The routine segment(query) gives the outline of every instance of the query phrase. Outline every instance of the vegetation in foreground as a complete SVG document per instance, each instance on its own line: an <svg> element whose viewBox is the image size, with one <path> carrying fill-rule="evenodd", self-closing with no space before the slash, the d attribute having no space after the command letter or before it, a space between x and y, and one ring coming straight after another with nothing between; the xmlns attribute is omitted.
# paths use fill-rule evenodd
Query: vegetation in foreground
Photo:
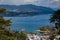
<svg viewBox="0 0 60 40"><path fill-rule="evenodd" d="M1 15L0 18L0 40L25 40L26 38L26 32L22 31L21 32L15 31L10 30L10 27L8 30L7 28L12 25L12 22L9 20L4 19ZM0 13L5 13L6 9L4 8L0 8Z"/></svg>

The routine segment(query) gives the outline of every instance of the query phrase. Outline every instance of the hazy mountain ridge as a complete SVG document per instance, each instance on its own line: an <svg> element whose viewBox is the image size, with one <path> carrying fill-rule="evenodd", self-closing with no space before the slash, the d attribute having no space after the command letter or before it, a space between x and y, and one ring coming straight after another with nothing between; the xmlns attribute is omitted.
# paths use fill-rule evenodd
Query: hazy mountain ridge
<svg viewBox="0 0 60 40"><path fill-rule="evenodd" d="M0 8L6 8L8 13L6 16L31 16L43 14L50 14L54 12L54 10L48 7L41 6L31 5L33 4L29 4L25 5L18 5L20 6L12 5L0 5Z"/></svg>

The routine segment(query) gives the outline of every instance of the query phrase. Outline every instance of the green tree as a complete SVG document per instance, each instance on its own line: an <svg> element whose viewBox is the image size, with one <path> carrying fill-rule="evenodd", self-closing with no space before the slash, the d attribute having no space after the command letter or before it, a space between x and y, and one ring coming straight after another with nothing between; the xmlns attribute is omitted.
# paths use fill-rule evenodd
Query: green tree
<svg viewBox="0 0 60 40"><path fill-rule="evenodd" d="M60 10L58 10L51 16L50 21L51 23L55 24L55 28L58 30L58 34L60 34Z"/></svg>
<svg viewBox="0 0 60 40"><path fill-rule="evenodd" d="M4 13L5 15L6 9L4 8L0 8L0 24L0 28L4 28L11 25L11 21L9 20L5 20L1 15L2 14Z"/></svg>
<svg viewBox="0 0 60 40"><path fill-rule="evenodd" d="M6 14L6 9L4 8L0 8L0 16L5 16Z"/></svg>
<svg viewBox="0 0 60 40"><path fill-rule="evenodd" d="M17 40L17 37L13 36L15 35L13 31L9 30L5 30L5 28L8 28L6 27L11 26L11 21L3 18L3 16L1 16L1 14L5 14L6 13L6 9L4 8L0 8L0 36L0 40Z"/></svg>
<svg viewBox="0 0 60 40"><path fill-rule="evenodd" d="M55 26L52 31L50 37L49 35L50 40L54 40L54 39L57 34L60 34L60 10L55 11L57 12L53 12L55 13L51 16L50 21L51 23L55 24ZM55 31L56 30L58 31Z"/></svg>
<svg viewBox="0 0 60 40"><path fill-rule="evenodd" d="M26 32L21 31L18 37L18 40L26 40L27 37Z"/></svg>
<svg viewBox="0 0 60 40"><path fill-rule="evenodd" d="M6 12L6 9L4 8L0 8L0 13L5 12Z"/></svg>
<svg viewBox="0 0 60 40"><path fill-rule="evenodd" d="M39 30L44 31L52 30L51 29L51 27L49 26L42 26L44 27L40 27Z"/></svg>
<svg viewBox="0 0 60 40"><path fill-rule="evenodd" d="M55 36L54 34L51 34L49 37L50 40L54 40Z"/></svg>
<svg viewBox="0 0 60 40"><path fill-rule="evenodd" d="M4 28L10 26L11 25L11 21L10 20L6 20L2 17L0 17L0 28Z"/></svg>

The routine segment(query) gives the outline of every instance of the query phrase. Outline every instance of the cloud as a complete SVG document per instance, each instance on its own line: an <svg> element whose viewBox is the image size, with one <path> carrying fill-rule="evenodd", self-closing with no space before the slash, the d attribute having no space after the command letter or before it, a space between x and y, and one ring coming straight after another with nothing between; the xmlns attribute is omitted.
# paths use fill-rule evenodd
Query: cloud
<svg viewBox="0 0 60 40"><path fill-rule="evenodd" d="M14 5L21 4L21 2L24 3L22 1L24 0L20 1L22 0L4 0L0 3L3 4L9 4Z"/></svg>
<svg viewBox="0 0 60 40"><path fill-rule="evenodd" d="M24 0L24 2L34 2L36 0Z"/></svg>
<svg viewBox="0 0 60 40"><path fill-rule="evenodd" d="M13 5L11 4L16 5L27 4L35 2L37 0L1 0L0 3L1 4L10 4Z"/></svg>
<svg viewBox="0 0 60 40"><path fill-rule="evenodd" d="M45 6L53 8L56 8L60 6L60 0L0 0L0 4L6 4L13 5L17 5L28 4L32 4L36 5Z"/></svg>
<svg viewBox="0 0 60 40"><path fill-rule="evenodd" d="M0 0L0 5L3 1L5 0Z"/></svg>
<svg viewBox="0 0 60 40"><path fill-rule="evenodd" d="M50 4L54 2L60 2L59 0L0 0L0 4L16 4L14 5L26 4L26 3L29 4L29 3L36 4L41 4L39 3L44 4Z"/></svg>
<svg viewBox="0 0 60 40"><path fill-rule="evenodd" d="M49 7L56 9L54 8L59 8L60 6L60 1L58 0L39 0L38 2L37 0L35 4L38 5L42 6L40 5L44 6Z"/></svg>
<svg viewBox="0 0 60 40"><path fill-rule="evenodd" d="M58 2L60 1L58 0L52 0Z"/></svg>

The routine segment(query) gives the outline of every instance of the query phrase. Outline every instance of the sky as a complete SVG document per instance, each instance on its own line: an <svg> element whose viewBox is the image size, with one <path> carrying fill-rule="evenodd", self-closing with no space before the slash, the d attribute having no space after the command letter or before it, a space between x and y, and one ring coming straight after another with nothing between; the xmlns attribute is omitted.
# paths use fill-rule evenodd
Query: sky
<svg viewBox="0 0 60 40"><path fill-rule="evenodd" d="M32 4L40 6L44 6L54 8L60 8L60 0L0 0L0 4L4 4L15 5L19 5L28 4Z"/></svg>

